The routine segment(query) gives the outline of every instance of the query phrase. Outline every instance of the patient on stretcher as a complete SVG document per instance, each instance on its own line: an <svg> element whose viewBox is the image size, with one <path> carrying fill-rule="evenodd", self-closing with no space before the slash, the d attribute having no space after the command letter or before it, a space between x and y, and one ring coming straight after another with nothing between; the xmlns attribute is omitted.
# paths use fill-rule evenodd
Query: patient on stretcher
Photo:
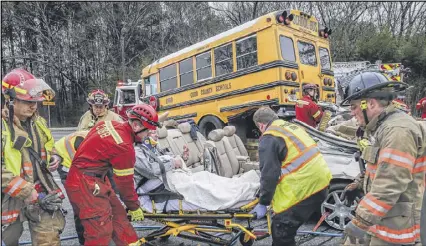
<svg viewBox="0 0 426 246"><path fill-rule="evenodd" d="M260 186L260 179L258 173L253 170L233 178L222 177L206 171L202 171L193 173L187 168L184 161L180 156L166 155L158 155L142 144L138 144L135 148L136 154L135 172L134 176L136 189L138 194L156 193L161 195L140 195L139 200L143 209L148 212L152 213L154 209L158 212L178 211L181 207L184 211L214 211L240 207L254 200ZM176 194L171 196L170 193Z"/></svg>

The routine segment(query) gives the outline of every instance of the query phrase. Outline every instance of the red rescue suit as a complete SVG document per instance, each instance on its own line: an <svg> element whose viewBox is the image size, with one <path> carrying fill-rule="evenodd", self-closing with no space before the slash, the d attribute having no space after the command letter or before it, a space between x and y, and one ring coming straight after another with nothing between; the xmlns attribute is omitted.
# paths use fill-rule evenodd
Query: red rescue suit
<svg viewBox="0 0 426 246"><path fill-rule="evenodd" d="M426 97L425 97L421 99L420 99L418 103L416 105L416 110L422 110L422 114L421 117L422 119L426 119L426 104L424 104L426 101Z"/></svg>
<svg viewBox="0 0 426 246"><path fill-rule="evenodd" d="M109 179L105 178L108 169L112 166L114 173L114 179L120 192L121 199L129 210L136 210L140 206L137 195L135 191L133 178L135 158L135 151L133 145L135 139L135 135L131 127L127 122L103 121L95 125L90 131L85 139L81 144L75 155L65 184L65 188L74 211L79 217L84 228L85 245L108 245L112 237L116 245L127 245L135 242L139 239L132 226L128 220L126 211L116 195L110 184Z"/></svg>
<svg viewBox="0 0 426 246"><path fill-rule="evenodd" d="M323 113L322 109L313 101L309 95L305 95L302 99L298 100L297 101L295 106L296 118L296 119L305 123L315 128L320 121L322 117Z"/></svg>

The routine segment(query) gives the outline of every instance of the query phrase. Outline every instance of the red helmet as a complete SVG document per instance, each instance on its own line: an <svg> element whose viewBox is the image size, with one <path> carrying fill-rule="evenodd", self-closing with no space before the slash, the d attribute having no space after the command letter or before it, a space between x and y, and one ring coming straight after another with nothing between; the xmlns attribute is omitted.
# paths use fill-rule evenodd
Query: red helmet
<svg viewBox="0 0 426 246"><path fill-rule="evenodd" d="M306 84L302 86L302 90L304 91L310 89L314 89L314 90L318 89L317 85L313 84Z"/></svg>
<svg viewBox="0 0 426 246"><path fill-rule="evenodd" d="M110 100L107 95L103 90L97 89L95 90L94 90L90 93L89 94L87 98L87 102L91 105L108 105L110 102Z"/></svg>
<svg viewBox="0 0 426 246"><path fill-rule="evenodd" d="M2 81L2 93L6 93L7 89L8 90L14 91L16 94L15 98L20 100L27 101L43 101L47 99L51 100L55 96L54 92L49 85L47 85L45 81L41 79L37 79L34 75L21 68L18 68L13 70L6 74Z"/></svg>
<svg viewBox="0 0 426 246"><path fill-rule="evenodd" d="M138 120L142 123L144 127L151 130L155 130L157 126L158 128L159 126L158 119L158 115L156 111L150 105L146 104L138 104L140 105L133 106L132 109L128 110L127 113L127 117L130 119L128 120L133 119Z"/></svg>

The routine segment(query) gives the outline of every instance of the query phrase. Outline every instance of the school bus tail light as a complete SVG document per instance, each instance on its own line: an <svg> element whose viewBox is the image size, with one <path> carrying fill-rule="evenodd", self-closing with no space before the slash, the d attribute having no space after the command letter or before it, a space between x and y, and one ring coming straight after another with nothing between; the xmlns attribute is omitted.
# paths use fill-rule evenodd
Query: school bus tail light
<svg viewBox="0 0 426 246"><path fill-rule="evenodd" d="M288 80L292 79L291 78L291 72L288 72L288 70L285 74L285 78Z"/></svg>
<svg viewBox="0 0 426 246"><path fill-rule="evenodd" d="M282 11L284 12L276 17L278 23L283 23L284 25L288 25L293 21L294 15L292 14L288 15L287 11Z"/></svg>
<svg viewBox="0 0 426 246"><path fill-rule="evenodd" d="M292 80L295 81L297 80L297 74L294 72L292 72L291 77Z"/></svg>

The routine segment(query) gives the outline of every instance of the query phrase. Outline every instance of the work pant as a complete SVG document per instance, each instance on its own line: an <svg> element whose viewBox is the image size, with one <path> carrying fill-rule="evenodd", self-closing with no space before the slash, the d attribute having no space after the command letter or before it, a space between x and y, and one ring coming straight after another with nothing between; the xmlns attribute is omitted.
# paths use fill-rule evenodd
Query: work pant
<svg viewBox="0 0 426 246"><path fill-rule="evenodd" d="M137 235L134 229L128 220L126 211L114 192L108 179L89 176L76 168L71 167L65 186L69 199L75 214L79 217L84 228L84 245L108 245L111 239L118 245L126 245L138 241ZM99 189L96 193L95 191L96 183Z"/></svg>
<svg viewBox="0 0 426 246"><path fill-rule="evenodd" d="M80 245L84 245L84 228L81 223L80 219L74 212L74 222L76 231ZM61 182L64 186L68 173L68 172L64 170L62 165L60 165L57 170L59 174L61 179Z"/></svg>
<svg viewBox="0 0 426 246"><path fill-rule="evenodd" d="M320 207L323 201L326 199L328 192L327 188L326 188L290 208L283 212L278 214L275 214L272 219L272 232L273 246L284 246L282 245L291 246L296 245L295 238L297 231L301 225L305 223L312 215L316 211L315 209Z"/></svg>
<svg viewBox="0 0 426 246"><path fill-rule="evenodd" d="M29 223L29 228L31 236L32 244L34 246L57 246L61 245L60 239L60 235L65 227L65 219L60 211L55 211L53 214L44 210L40 209L28 211L24 208L20 216L26 216ZM23 222L19 217L16 221L6 227L4 231L2 231L2 240L6 246L17 246L19 243L19 239L23 232ZM28 215L27 217L25 214L31 215L31 219Z"/></svg>

